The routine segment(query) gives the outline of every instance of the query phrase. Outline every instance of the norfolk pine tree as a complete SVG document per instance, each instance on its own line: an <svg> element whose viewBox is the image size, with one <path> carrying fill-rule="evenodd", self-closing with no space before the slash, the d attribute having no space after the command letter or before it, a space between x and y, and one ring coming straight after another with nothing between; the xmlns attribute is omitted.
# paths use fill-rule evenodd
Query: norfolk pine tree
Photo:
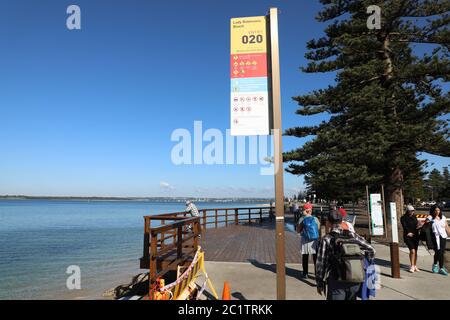
<svg viewBox="0 0 450 320"><path fill-rule="evenodd" d="M294 98L300 106L296 113L303 116L327 113L331 118L315 126L300 126L286 130L285 135L299 137L314 136L311 140L299 148L284 154L284 160L290 163L286 171L296 174L303 174L308 187L315 190L321 198L362 198L365 184L373 186L385 185L385 199L396 203L398 211L401 207L401 192L407 180L418 178L425 163L416 157L420 151L442 156L450 156L448 120L442 118L450 112L450 94L443 89L449 79L449 46L450 42L449 17L450 2L437 0L422 1L404 0L320 0L324 7L317 17L317 21L330 23L325 30L325 36L308 42L306 57L310 62L302 70L307 73L336 72L336 80L333 85ZM367 24L368 17L367 8L372 5L381 7L381 29L369 30ZM425 49L425 54L417 53L417 48Z"/></svg>

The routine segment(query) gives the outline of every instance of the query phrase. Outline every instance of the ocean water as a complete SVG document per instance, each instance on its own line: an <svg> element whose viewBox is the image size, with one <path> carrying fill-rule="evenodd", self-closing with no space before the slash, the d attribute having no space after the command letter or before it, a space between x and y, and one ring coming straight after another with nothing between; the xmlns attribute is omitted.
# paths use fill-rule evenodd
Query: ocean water
<svg viewBox="0 0 450 320"><path fill-rule="evenodd" d="M130 281L132 276L145 271L139 268L139 259L142 255L143 237L143 215L184 211L184 203L176 202L130 201L71 201L49 200L0 200L0 299L101 299L105 290ZM71 275L66 273L67 268L72 265L79 266L81 271L81 290L68 290L66 286L67 278ZM197 202L198 208L244 207L261 206L261 203L205 203Z"/></svg>

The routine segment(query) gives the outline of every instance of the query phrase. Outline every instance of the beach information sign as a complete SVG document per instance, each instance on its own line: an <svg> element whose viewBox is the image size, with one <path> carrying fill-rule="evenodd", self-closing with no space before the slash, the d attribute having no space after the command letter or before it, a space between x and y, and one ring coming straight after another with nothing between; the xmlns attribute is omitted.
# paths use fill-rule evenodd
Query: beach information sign
<svg viewBox="0 0 450 320"><path fill-rule="evenodd" d="M370 194L370 208L372 228L372 235L376 236L383 235L384 233L383 215L382 206L381 194Z"/></svg>
<svg viewBox="0 0 450 320"><path fill-rule="evenodd" d="M255 17L235 18L231 19L231 112L231 135L235 136L246 135L269 135L269 107L267 59L267 47L266 16L257 16Z"/></svg>

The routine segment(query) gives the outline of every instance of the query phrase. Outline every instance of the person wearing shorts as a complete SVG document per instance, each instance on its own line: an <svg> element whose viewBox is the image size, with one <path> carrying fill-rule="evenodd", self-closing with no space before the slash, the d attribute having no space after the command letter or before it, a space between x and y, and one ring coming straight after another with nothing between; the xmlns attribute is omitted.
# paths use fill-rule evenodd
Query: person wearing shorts
<svg viewBox="0 0 450 320"><path fill-rule="evenodd" d="M403 239L408 248L410 252L409 255L411 268L409 270L411 273L420 271L416 265L417 261L417 251L419 243L419 236L418 221L414 213L414 207L408 204L406 212L400 219L403 229Z"/></svg>

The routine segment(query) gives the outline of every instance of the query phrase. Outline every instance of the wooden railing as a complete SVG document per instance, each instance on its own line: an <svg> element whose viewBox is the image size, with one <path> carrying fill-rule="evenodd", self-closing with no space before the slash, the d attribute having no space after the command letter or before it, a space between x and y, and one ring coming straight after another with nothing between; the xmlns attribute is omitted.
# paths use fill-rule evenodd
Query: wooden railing
<svg viewBox="0 0 450 320"><path fill-rule="evenodd" d="M161 277L171 270L176 270L177 266L188 264L193 258L199 244L200 235L204 236L207 229L225 227L231 225L237 225L241 223L262 223L264 219L273 220L273 207L254 207L250 208L225 208L203 209L199 210L200 217L192 217L189 213L183 212L144 216L144 235L143 256L140 260L140 267L144 269L150 269L149 277L150 283L154 283L157 277Z"/></svg>

